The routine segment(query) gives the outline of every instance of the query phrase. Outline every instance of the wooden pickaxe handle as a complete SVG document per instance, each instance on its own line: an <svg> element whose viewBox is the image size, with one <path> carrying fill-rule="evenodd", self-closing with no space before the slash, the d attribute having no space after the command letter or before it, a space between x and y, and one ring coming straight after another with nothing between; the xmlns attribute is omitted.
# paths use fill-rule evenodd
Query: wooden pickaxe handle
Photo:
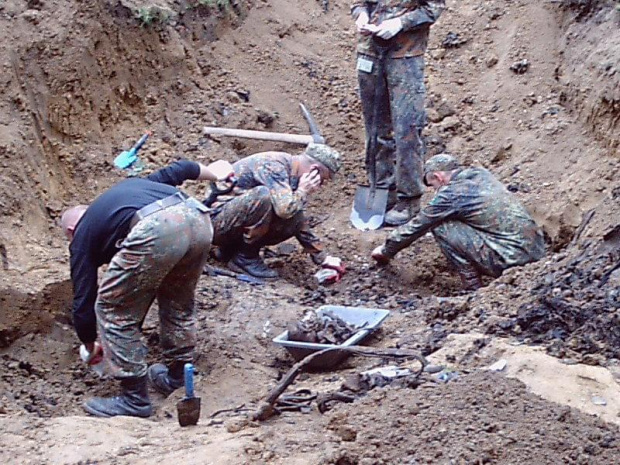
<svg viewBox="0 0 620 465"><path fill-rule="evenodd" d="M314 142L317 143L323 143L316 138L316 136L308 135L298 135L292 134L238 129L210 127L203 127L203 133L207 135L217 135L253 139L265 140L307 145Z"/></svg>

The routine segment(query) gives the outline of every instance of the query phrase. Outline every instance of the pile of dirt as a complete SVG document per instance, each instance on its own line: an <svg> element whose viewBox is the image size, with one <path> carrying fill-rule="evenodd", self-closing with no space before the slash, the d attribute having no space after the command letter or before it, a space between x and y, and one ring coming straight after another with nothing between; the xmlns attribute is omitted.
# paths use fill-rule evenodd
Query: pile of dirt
<svg viewBox="0 0 620 465"><path fill-rule="evenodd" d="M427 385L415 390L389 389L374 389L367 397L353 405L340 405L330 412L328 428L340 438L341 444L328 459L328 463L340 465L450 463L563 463L567 464L590 463L602 464L611 463L620 451L619 432L616 427L562 406L549 404L527 393L521 383L492 373L475 372L443 385Z"/></svg>

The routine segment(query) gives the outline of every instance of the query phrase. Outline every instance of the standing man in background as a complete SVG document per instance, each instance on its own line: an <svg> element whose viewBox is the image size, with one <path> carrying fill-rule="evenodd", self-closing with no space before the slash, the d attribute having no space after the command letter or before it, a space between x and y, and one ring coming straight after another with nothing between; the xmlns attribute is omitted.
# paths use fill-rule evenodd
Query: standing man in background
<svg viewBox="0 0 620 465"><path fill-rule="evenodd" d="M427 48L430 29L445 8L445 0L358 0L353 3L351 10L359 34L357 70L366 132L366 151L370 148L371 135L376 131L378 144L374 144L376 164L376 184L378 188L390 189L389 210L384 218L387 225L402 225L415 216L420 209L420 199L424 189L422 177L425 149L421 134L425 123L424 101L426 92L424 82L424 54ZM384 48L385 56L382 74L378 75L378 61ZM367 172L370 172L367 155Z"/></svg>

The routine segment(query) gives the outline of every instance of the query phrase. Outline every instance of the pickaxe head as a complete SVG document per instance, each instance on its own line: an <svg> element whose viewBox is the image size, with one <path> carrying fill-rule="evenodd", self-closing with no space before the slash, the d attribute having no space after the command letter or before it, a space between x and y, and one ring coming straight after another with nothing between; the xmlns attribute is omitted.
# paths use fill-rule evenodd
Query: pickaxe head
<svg viewBox="0 0 620 465"><path fill-rule="evenodd" d="M325 140L320 131L316 122L307 108L303 103L300 103L300 108L304 117L308 123L312 138L314 143L321 144L325 144Z"/></svg>

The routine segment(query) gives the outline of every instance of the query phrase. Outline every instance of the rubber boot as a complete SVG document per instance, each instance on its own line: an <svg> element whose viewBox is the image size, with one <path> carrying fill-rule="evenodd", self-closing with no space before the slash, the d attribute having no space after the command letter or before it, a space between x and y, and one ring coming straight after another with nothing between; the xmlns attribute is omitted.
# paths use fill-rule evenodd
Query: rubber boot
<svg viewBox="0 0 620 465"><path fill-rule="evenodd" d="M474 291L480 288L483 284L480 275L476 269L472 266L465 266L458 269L457 270L462 283L463 289L467 291Z"/></svg>
<svg viewBox="0 0 620 465"><path fill-rule="evenodd" d="M184 363L180 362L174 362L168 367L163 364L154 364L149 367L147 372L149 382L154 389L167 397L168 396L177 389L184 386Z"/></svg>
<svg viewBox="0 0 620 465"><path fill-rule="evenodd" d="M386 213L384 221L387 225L398 226L405 224L413 218L420 210L420 197L414 197L412 198L398 199L394 207Z"/></svg>
<svg viewBox="0 0 620 465"><path fill-rule="evenodd" d="M99 417L128 416L146 418L152 415L153 409L148 395L147 384L147 376L121 379L121 384L122 394L119 396L107 398L96 397L87 401L83 406L86 411L91 414Z"/></svg>
<svg viewBox="0 0 620 465"><path fill-rule="evenodd" d="M277 272L267 266L259 254L259 249L253 248L248 248L236 254L229 263L229 266L236 271L248 274L254 277L262 279L274 279L279 277Z"/></svg>

